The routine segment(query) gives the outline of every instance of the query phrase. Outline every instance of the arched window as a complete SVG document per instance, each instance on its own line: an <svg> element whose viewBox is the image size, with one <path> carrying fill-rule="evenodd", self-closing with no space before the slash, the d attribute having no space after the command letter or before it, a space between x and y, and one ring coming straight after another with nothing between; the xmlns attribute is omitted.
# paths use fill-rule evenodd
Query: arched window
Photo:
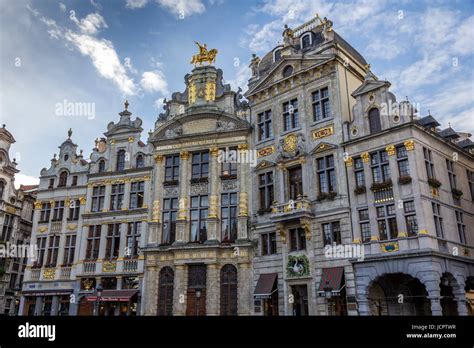
<svg viewBox="0 0 474 348"><path fill-rule="evenodd" d="M279 62L277 61L281 60L281 48L274 51L274 62Z"/></svg>
<svg viewBox="0 0 474 348"><path fill-rule="evenodd" d="M305 49L311 46L311 34L309 33L301 37L301 48L304 49Z"/></svg>
<svg viewBox="0 0 474 348"><path fill-rule="evenodd" d="M116 165L117 171L121 171L125 170L125 150L119 150L117 154L117 167Z"/></svg>
<svg viewBox="0 0 474 348"><path fill-rule="evenodd" d="M289 65L284 68L282 74L284 78L285 76L285 78L290 76L293 72L293 67L290 65Z"/></svg>
<svg viewBox="0 0 474 348"><path fill-rule="evenodd" d="M224 265L221 270L221 285L220 304L221 308L220 311L220 315L237 315L237 271L236 267L230 264Z"/></svg>
<svg viewBox="0 0 474 348"><path fill-rule="evenodd" d="M58 187L64 187L66 186L67 182L68 175L66 171L62 171L64 172L61 172L59 178Z"/></svg>
<svg viewBox="0 0 474 348"><path fill-rule="evenodd" d="M381 123L379 111L377 108L372 108L369 112L368 116L369 118L369 123L370 133L372 134L377 133L381 131Z"/></svg>
<svg viewBox="0 0 474 348"><path fill-rule="evenodd" d="M3 196L5 185L5 183L4 182L0 180L0 200L4 199L3 198Z"/></svg>
<svg viewBox="0 0 474 348"><path fill-rule="evenodd" d="M143 168L144 166L144 156L140 154L136 158L136 168Z"/></svg>
<svg viewBox="0 0 474 348"><path fill-rule="evenodd" d="M103 159L99 161L98 166L98 173L102 173L105 172L105 159L104 161Z"/></svg>
<svg viewBox="0 0 474 348"><path fill-rule="evenodd" d="M159 276L159 280L158 303L158 315L163 316L171 316L173 313L173 294L174 278L174 274L173 270L169 267L165 267L160 270Z"/></svg>

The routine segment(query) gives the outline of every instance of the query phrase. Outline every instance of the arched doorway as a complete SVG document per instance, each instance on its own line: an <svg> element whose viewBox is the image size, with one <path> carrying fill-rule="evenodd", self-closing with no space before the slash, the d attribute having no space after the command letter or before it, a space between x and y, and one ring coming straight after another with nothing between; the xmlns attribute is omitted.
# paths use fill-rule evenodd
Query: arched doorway
<svg viewBox="0 0 474 348"><path fill-rule="evenodd" d="M173 313L173 297L174 277L174 273L171 267L165 267L160 270L159 277L158 305L158 315L163 316L171 316Z"/></svg>
<svg viewBox="0 0 474 348"><path fill-rule="evenodd" d="M444 273L440 280L440 302L442 309L442 315L458 315L457 304L453 291L453 288L458 286L457 282L453 276L449 273Z"/></svg>
<svg viewBox="0 0 474 348"><path fill-rule="evenodd" d="M427 315L431 315L430 302L427 297L428 295L424 285L418 279L414 278L409 275L401 273L394 273L392 274L385 274L379 277L369 285L368 294L369 306L371 315L415 315L420 316Z"/></svg>
<svg viewBox="0 0 474 348"><path fill-rule="evenodd" d="M230 264L224 265L221 270L221 278L220 311L220 315L237 315L237 290L238 286L237 275L237 271L236 267Z"/></svg>

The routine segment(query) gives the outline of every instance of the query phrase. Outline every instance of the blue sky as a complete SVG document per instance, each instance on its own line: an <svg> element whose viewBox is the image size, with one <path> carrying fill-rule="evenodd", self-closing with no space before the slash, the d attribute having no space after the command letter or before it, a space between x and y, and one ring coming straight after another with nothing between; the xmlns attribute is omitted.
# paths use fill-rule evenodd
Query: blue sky
<svg viewBox="0 0 474 348"><path fill-rule="evenodd" d="M56 1L0 0L0 119L13 134L17 141L12 148L12 156L16 157L21 174L17 179L17 184L34 182L43 167L48 167L53 154L65 139L69 128L73 129L73 139L88 158L96 138L101 136L110 121L116 121L126 98L130 103L129 110L144 120L144 140L161 110L163 97L170 98L172 91L184 91L184 75L191 71L190 58L196 52L195 39L219 50L216 65L224 70L224 79L235 87L240 85L244 91L250 73L248 67L251 54L256 53L261 56L274 47L281 38L283 25L297 26L315 15L326 16L334 22L334 29L364 56L378 77L389 80L399 100L407 97L418 106L423 117L429 111L445 126L449 124L458 131L474 132L474 0L444 1L416 1L364 0L342 1L276 0L96 0ZM56 108L65 101L94 105L95 117L83 115L57 115Z"/></svg>

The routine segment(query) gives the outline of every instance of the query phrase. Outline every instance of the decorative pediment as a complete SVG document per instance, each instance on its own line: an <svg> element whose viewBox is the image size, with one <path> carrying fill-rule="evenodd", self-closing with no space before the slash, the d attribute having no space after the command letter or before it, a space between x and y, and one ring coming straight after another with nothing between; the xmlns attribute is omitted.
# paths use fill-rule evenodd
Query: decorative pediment
<svg viewBox="0 0 474 348"><path fill-rule="evenodd" d="M265 160L262 160L255 168L255 171L268 168L273 167L276 165L274 164L276 163Z"/></svg>
<svg viewBox="0 0 474 348"><path fill-rule="evenodd" d="M359 86L351 95L356 98L358 95L362 95L374 90L381 88L386 86L387 88L391 86L391 85L388 81L370 80L366 80L361 84L363 85Z"/></svg>
<svg viewBox="0 0 474 348"><path fill-rule="evenodd" d="M337 147L336 145L325 142L320 142L315 146L311 152L311 154L314 154L331 150L335 150Z"/></svg>

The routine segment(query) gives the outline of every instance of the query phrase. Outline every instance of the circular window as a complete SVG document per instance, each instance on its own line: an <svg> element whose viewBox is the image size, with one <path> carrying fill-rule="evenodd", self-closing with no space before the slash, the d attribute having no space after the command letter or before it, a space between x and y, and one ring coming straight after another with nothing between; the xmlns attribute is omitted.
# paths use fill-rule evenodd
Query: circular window
<svg viewBox="0 0 474 348"><path fill-rule="evenodd" d="M11 204L15 204L16 201L15 198L10 198L10 202Z"/></svg>
<svg viewBox="0 0 474 348"><path fill-rule="evenodd" d="M352 127L351 132L352 136L356 136L358 133L358 128L356 127Z"/></svg>
<svg viewBox="0 0 474 348"><path fill-rule="evenodd" d="M400 116L399 115L395 115L393 118L393 122L395 123L399 123L400 121Z"/></svg>
<svg viewBox="0 0 474 348"><path fill-rule="evenodd" d="M283 70L283 74L282 72L283 77L289 77L293 72L293 67L290 65L286 66Z"/></svg>
<svg viewBox="0 0 474 348"><path fill-rule="evenodd" d="M70 157L66 154L64 157L64 161L67 161L69 158Z"/></svg>

